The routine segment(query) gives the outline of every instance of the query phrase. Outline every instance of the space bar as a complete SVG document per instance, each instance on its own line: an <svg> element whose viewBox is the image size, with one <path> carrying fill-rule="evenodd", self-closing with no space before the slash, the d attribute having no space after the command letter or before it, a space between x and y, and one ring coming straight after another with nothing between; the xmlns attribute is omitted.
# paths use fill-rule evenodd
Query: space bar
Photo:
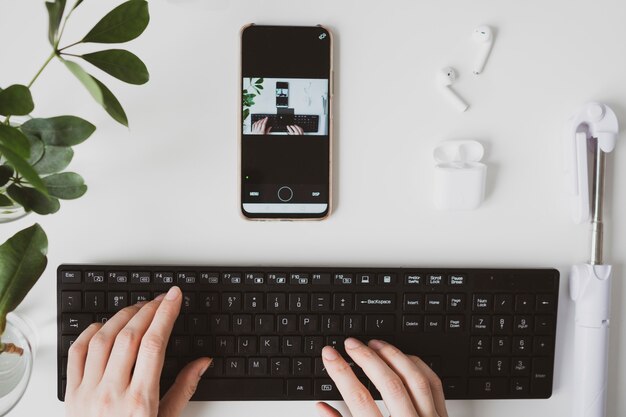
<svg viewBox="0 0 626 417"><path fill-rule="evenodd" d="M201 379L192 400L198 400L202 401L211 400L243 400L266 399L279 399L283 398L284 392L284 381L280 379Z"/></svg>

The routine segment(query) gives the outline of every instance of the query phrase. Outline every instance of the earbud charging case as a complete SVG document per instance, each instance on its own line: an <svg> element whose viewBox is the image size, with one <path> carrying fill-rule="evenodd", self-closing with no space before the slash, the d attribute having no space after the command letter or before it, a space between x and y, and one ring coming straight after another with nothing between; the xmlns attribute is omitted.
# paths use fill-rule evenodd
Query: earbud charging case
<svg viewBox="0 0 626 417"><path fill-rule="evenodd" d="M484 199L487 166L480 162L484 154L484 148L480 142L473 140L451 140L442 142L434 149L433 155L436 162L434 177L434 204L437 209L444 210L470 210L478 208Z"/></svg>

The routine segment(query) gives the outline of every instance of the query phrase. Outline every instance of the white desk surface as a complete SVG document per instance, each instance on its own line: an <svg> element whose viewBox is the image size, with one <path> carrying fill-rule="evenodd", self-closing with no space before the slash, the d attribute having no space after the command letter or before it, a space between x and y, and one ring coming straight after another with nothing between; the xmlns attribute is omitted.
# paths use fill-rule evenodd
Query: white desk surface
<svg viewBox="0 0 626 417"><path fill-rule="evenodd" d="M130 131L112 122L60 63L54 61L33 87L37 115L77 114L95 123L99 129L89 141L77 147L71 169L82 174L91 188L81 200L63 202L60 213L45 217L34 215L2 227L2 240L37 220L50 235L49 268L18 311L38 324L41 342L31 383L22 401L10 416L63 416L63 406L56 398L55 269L62 262L105 263L110 262L196 264L304 265L521 266L554 266L564 270L588 257L589 227L572 223L561 171L560 141L563 121L587 99L603 100L615 108L626 131L626 56L624 51L626 4L620 0L553 0L549 2L460 0L442 2L335 0L300 1L286 0L152 0L148 32L128 46L148 64L152 81L142 88L109 81L130 116ZM237 134L239 27L250 21L259 23L326 24L336 33L335 213L324 222L247 222L238 215ZM624 266L626 257L626 145L623 134L609 163L606 256L615 265L610 352L608 416L626 416L626 338ZM437 140L471 137L486 142L489 183L487 199L480 210L460 213L438 212L432 209L432 149ZM450 417L568 416L572 399L573 307L563 278L559 313L554 394L550 400L516 401L449 401ZM0 32L3 39L0 79L4 87L14 82L26 83L49 53L46 12L42 0L0 0ZM184 416L315 416L313 403L193 403ZM480 78L471 74L473 27L485 23L498 28L493 54ZM437 70L446 65L455 66L461 75L455 89L473 105L465 114L456 113L440 95L434 81ZM83 2L68 28L67 42L80 38L115 2Z"/></svg>

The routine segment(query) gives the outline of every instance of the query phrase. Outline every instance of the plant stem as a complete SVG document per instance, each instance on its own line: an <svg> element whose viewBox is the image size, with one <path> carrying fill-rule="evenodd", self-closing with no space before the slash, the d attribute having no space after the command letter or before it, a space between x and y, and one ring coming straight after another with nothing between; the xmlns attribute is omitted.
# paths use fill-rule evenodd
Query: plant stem
<svg viewBox="0 0 626 417"><path fill-rule="evenodd" d="M53 51L50 55L36 74L26 87L30 88L43 71L50 62L56 55L56 51L53 50Z"/></svg>
<svg viewBox="0 0 626 417"><path fill-rule="evenodd" d="M75 42L62 48L58 49L58 52L60 52L71 47L76 45L82 43L82 40Z"/></svg>
<svg viewBox="0 0 626 417"><path fill-rule="evenodd" d="M0 353L15 354L22 356L24 352L23 348L21 348L12 343L0 343Z"/></svg>

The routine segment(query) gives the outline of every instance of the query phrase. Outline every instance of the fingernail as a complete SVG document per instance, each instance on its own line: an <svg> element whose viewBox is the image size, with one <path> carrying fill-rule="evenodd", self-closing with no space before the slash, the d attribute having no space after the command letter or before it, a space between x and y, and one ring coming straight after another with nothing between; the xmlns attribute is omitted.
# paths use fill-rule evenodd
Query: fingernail
<svg viewBox="0 0 626 417"><path fill-rule="evenodd" d="M166 300L171 301L175 300L178 296L180 291L178 287L176 286L174 286L170 288L165 297Z"/></svg>
<svg viewBox="0 0 626 417"><path fill-rule="evenodd" d="M162 300L165 296L167 294L163 293L161 294L160 294L154 299L157 301L158 301Z"/></svg>
<svg viewBox="0 0 626 417"><path fill-rule="evenodd" d="M337 351L333 348L329 346L325 346L322 351L322 355L324 359L332 361L338 359L339 355Z"/></svg>
<svg viewBox="0 0 626 417"><path fill-rule="evenodd" d="M371 340L370 340L368 344L369 346L370 347L375 350L379 350L385 346L386 344L387 343L381 340L373 339Z"/></svg>
<svg viewBox="0 0 626 417"><path fill-rule="evenodd" d="M346 348L349 349L355 349L362 346L363 345L362 342L357 339L351 337L347 339L346 339L344 343Z"/></svg>
<svg viewBox="0 0 626 417"><path fill-rule="evenodd" d="M210 366L212 362L212 360L213 359L209 358L209 362L207 363L205 367L202 368L199 372L198 376L201 377L202 377L205 372L207 371Z"/></svg>

